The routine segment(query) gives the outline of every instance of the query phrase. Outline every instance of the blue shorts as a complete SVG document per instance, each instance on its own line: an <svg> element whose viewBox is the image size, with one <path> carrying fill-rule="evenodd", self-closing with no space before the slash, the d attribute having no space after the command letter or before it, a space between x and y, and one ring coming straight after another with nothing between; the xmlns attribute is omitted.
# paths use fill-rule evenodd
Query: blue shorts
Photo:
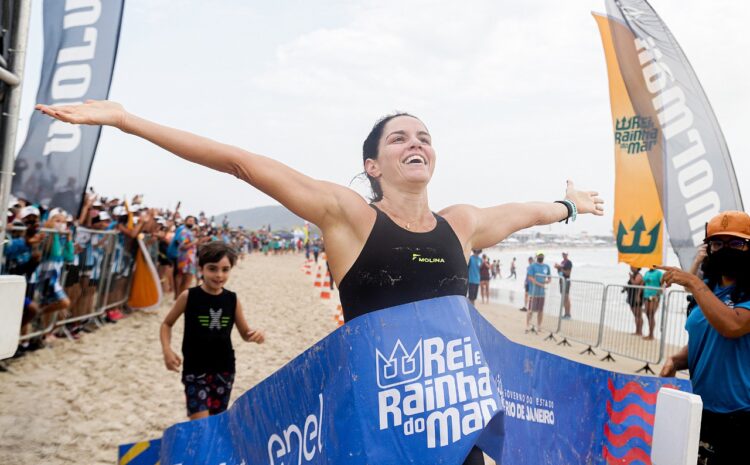
<svg viewBox="0 0 750 465"><path fill-rule="evenodd" d="M185 387L187 411L188 416L207 410L212 415L225 411L228 407L235 374L234 372L223 372L219 373L204 373L200 374L182 373L182 381Z"/></svg>

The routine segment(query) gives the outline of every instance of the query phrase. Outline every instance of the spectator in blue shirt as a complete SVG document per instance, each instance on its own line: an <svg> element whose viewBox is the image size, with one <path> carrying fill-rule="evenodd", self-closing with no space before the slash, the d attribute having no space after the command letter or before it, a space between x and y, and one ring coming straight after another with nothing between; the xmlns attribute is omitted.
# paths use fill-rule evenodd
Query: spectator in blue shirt
<svg viewBox="0 0 750 465"><path fill-rule="evenodd" d="M468 299L473 306L477 297L480 281L480 269L482 261L480 254L481 254L482 250L474 249L469 259L468 266Z"/></svg>
<svg viewBox="0 0 750 465"><path fill-rule="evenodd" d="M527 270L527 276L529 303L526 321L526 332L532 331L531 323L532 313L536 312L537 316L537 328L541 327L543 316L543 312L546 286L550 281L550 267L544 263L544 255L540 250L536 255L536 262L530 264Z"/></svg>
<svg viewBox="0 0 750 465"><path fill-rule="evenodd" d="M703 407L700 434L699 462L711 464L740 463L746 454L746 440L750 425L750 272L750 216L743 212L728 210L711 219L706 228L707 255L702 266L704 280L691 273L672 267L656 267L665 271L662 279L665 286L675 283L684 286L694 297L696 304L687 319L688 345L666 362L660 376L674 376L677 370L689 369L694 392L702 397Z"/></svg>

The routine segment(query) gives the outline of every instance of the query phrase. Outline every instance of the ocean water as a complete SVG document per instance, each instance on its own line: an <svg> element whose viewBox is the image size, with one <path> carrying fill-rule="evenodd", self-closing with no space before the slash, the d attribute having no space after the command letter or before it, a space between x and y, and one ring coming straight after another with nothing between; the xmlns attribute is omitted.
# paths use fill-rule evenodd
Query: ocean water
<svg viewBox="0 0 750 465"><path fill-rule="evenodd" d="M553 276L557 274L553 264L562 262L562 251L568 252L568 257L573 263L571 279L609 284L627 284L629 272L629 265L622 263L617 263L617 249L613 247L563 248L556 246L537 248L493 248L484 250L482 254L487 254L490 260L500 259L502 279L492 280L490 284L493 288L518 290L523 291L523 284L529 257L535 257L537 251L542 251L545 255L545 263L549 265ZM510 264L514 256L516 259L516 266L517 280L507 279L510 272ZM670 248L667 258L667 265L674 266L679 266L679 261Z"/></svg>
<svg viewBox="0 0 750 465"><path fill-rule="evenodd" d="M617 262L617 249L611 246L578 248L550 247L539 248L493 248L482 251L492 260L500 259L502 277L490 281L491 301L521 307L524 299L524 283L529 256L534 257L539 249L545 254L545 263L549 265L553 277L558 275L553 265L562 261L562 252L566 251L573 264L571 279L572 318L561 325L564 330L582 323L590 325L575 331L586 331L591 344L596 336L595 329L603 322L605 329L605 343L608 349L637 359L654 360L658 357L658 343L636 343L623 339L622 334L632 334L635 330L634 318L621 287L627 284L630 269L627 264ZM673 347L667 349L667 355L686 343L687 335L684 329L687 302L682 287L674 285L670 287L671 296L660 300L655 333L657 340L663 338ZM544 329L553 330L557 320L556 315L560 300L558 285L553 282L548 287L545 314L552 317L552 326ZM677 257L670 251L666 261L669 266L680 266ZM509 279L510 264L515 256L517 279ZM644 332L648 328L644 317ZM612 337L606 336L611 329Z"/></svg>

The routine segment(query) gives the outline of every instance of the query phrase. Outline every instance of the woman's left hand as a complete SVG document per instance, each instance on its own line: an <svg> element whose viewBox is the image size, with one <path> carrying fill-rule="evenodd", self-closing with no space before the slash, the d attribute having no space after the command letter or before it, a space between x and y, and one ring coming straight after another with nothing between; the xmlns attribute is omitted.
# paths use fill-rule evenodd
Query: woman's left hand
<svg viewBox="0 0 750 465"><path fill-rule="evenodd" d="M599 216L602 216L604 212L603 205L604 201L599 196L598 192L594 191L584 191L576 190L574 184L571 180L567 180L567 185L565 198L575 203L578 213L582 214L589 213Z"/></svg>

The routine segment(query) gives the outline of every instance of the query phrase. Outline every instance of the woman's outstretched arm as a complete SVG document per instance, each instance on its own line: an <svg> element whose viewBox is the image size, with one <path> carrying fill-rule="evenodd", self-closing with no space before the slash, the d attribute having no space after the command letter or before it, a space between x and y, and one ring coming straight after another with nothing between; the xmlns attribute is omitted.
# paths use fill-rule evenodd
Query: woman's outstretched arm
<svg viewBox="0 0 750 465"><path fill-rule="evenodd" d="M358 201L364 205L364 201L353 191L342 186L309 177L273 159L185 131L162 125L129 113L118 103L107 101L89 101L81 105L59 106L36 105L36 108L45 114L62 121L75 124L104 125L116 127L127 133L143 138L186 160L238 177L275 199L299 216L323 228L328 224L340 222L343 218L344 204Z"/></svg>
<svg viewBox="0 0 750 465"><path fill-rule="evenodd" d="M456 231L467 253L471 249L492 247L515 232L536 225L546 225L566 219L568 214L567 207L561 203L543 202L528 202L526 203L509 203L487 208L481 208L469 205L455 205L447 208L441 212L449 221ZM585 214L589 213L599 216L603 215L603 200L599 197L597 192L576 190L572 182L568 180L565 198L576 205L578 214Z"/></svg>

